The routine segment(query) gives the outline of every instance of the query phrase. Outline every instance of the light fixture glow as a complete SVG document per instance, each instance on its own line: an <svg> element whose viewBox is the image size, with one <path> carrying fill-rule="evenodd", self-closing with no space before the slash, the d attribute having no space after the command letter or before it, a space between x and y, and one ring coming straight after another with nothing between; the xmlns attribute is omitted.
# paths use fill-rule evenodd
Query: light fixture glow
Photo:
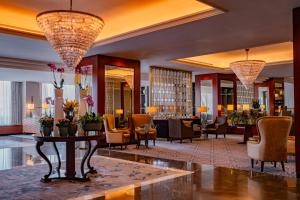
<svg viewBox="0 0 300 200"><path fill-rule="evenodd" d="M36 19L39 27L44 33L47 39L58 54L65 64L69 67L75 68L92 45L95 40L101 31L104 25L104 21L100 17L87 13L72 10L72 0L71 1L70 10L56 10L43 12L37 15Z"/></svg>
<svg viewBox="0 0 300 200"><path fill-rule="evenodd" d="M246 60L238 61L234 62L230 64L230 67L245 87L247 89L252 86L254 82L257 78L260 73L264 67L266 63L265 61L259 60L248 60L248 55L249 49L246 49Z"/></svg>

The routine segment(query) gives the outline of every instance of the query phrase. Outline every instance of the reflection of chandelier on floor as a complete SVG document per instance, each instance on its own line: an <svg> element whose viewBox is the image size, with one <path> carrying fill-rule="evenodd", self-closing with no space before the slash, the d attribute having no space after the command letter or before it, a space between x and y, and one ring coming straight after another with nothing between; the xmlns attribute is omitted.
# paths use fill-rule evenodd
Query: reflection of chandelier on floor
<svg viewBox="0 0 300 200"><path fill-rule="evenodd" d="M55 10L43 12L37 15L36 19L38 24L40 28L44 33L47 39L66 65L69 67L75 68L81 60L91 46L101 31L104 25L104 21L99 17L88 13L77 11L72 11L72 0L70 0L70 10Z"/></svg>
<svg viewBox="0 0 300 200"><path fill-rule="evenodd" d="M234 62L230 64L230 67L242 83L246 88L247 89L251 87L264 67L266 63L264 62L266 61L258 60L248 60L248 55L249 49L246 49L246 60L238 61Z"/></svg>

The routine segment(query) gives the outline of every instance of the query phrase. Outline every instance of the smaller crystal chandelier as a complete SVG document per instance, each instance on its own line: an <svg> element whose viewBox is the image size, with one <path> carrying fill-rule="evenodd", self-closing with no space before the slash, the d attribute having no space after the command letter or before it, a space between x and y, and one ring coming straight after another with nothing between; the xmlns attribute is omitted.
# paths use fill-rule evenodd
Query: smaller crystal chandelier
<svg viewBox="0 0 300 200"><path fill-rule="evenodd" d="M82 58L86 53L89 48L93 45L93 43L101 31L104 25L104 21L98 16L83 12L77 11L72 10L72 0L70 0L70 10L58 10L46 11L41 13L37 15L36 19L38 24L40 28L44 33L47 39L63 61L68 67L74 68L78 65Z"/></svg>
<svg viewBox="0 0 300 200"><path fill-rule="evenodd" d="M246 49L246 60L238 61L234 62L230 64L230 67L245 87L247 89L249 89L253 84L264 67L266 63L265 61L259 60L248 60L248 57L249 49Z"/></svg>

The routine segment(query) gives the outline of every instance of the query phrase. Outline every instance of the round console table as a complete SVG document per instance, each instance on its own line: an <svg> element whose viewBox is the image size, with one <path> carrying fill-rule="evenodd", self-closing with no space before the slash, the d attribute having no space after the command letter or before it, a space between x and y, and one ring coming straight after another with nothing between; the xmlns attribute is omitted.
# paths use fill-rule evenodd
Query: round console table
<svg viewBox="0 0 300 200"><path fill-rule="evenodd" d="M91 180L87 176L88 173L98 173L90 164L90 160L92 156L98 147L100 147L100 141L106 137L102 134L101 135L87 136L80 136L58 137L51 137L53 136L46 137L38 135L33 135L36 142L36 149L39 155L46 161L49 166L49 172L40 180L43 182L49 182L53 179L65 179L70 180L87 181ZM75 142L79 141L86 141L88 144L88 148L81 162L80 170L81 172L81 176L76 176L75 165L76 167L75 158ZM46 142L52 143L58 158L58 165L55 172L52 174L52 164L47 157L41 150L41 146ZM66 170L61 170L61 164L60 155L57 147L55 142L62 142L66 143ZM93 140L98 142L91 151L91 141ZM86 173L84 170L85 163L87 160L87 166L89 170Z"/></svg>

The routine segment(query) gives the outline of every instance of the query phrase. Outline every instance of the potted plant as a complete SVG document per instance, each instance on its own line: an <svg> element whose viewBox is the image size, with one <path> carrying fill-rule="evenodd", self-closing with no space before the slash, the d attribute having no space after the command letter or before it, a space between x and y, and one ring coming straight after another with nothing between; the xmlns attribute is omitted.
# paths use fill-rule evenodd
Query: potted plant
<svg viewBox="0 0 300 200"><path fill-rule="evenodd" d="M78 106L79 106L77 101L69 101L67 100L63 105L63 110L65 114L65 117L71 121L72 122L78 110Z"/></svg>
<svg viewBox="0 0 300 200"><path fill-rule="evenodd" d="M86 131L100 131L102 128L102 122L103 118L99 115L97 115L93 112L89 112L91 113L86 113L85 115L80 117L79 121L81 125L83 130Z"/></svg>
<svg viewBox="0 0 300 200"><path fill-rule="evenodd" d="M53 132L54 118L47 116L40 118L39 123L40 121L41 133L45 136L51 136L52 130Z"/></svg>
<svg viewBox="0 0 300 200"><path fill-rule="evenodd" d="M258 109L256 110L260 109L260 104L258 99L254 99L252 102L252 105L253 109Z"/></svg>
<svg viewBox="0 0 300 200"><path fill-rule="evenodd" d="M65 137L68 136L69 131L70 121L69 119L60 119L56 125L59 129L59 132L61 137Z"/></svg>
<svg viewBox="0 0 300 200"><path fill-rule="evenodd" d="M68 129L68 135L71 136L75 136L77 131L77 124L74 122L70 122Z"/></svg>

